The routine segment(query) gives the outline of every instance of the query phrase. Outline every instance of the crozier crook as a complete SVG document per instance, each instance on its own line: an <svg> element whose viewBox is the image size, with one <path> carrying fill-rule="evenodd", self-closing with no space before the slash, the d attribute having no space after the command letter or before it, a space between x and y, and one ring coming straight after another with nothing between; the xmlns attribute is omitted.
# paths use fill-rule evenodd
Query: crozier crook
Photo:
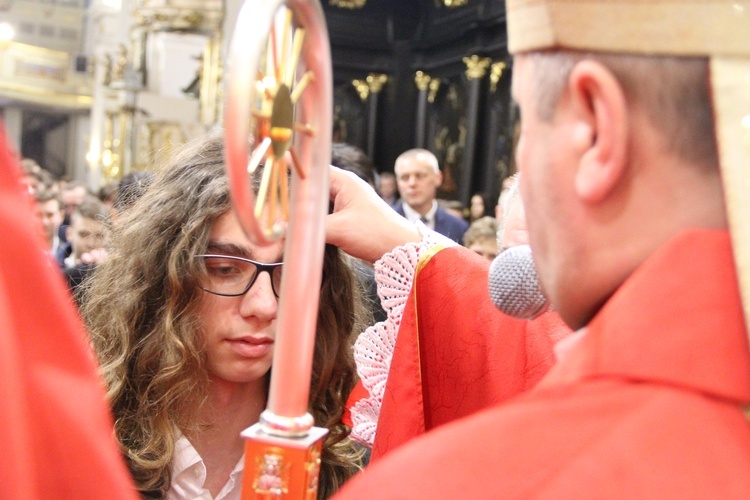
<svg viewBox="0 0 750 500"><path fill-rule="evenodd" d="M293 498L315 498L322 438L327 430L315 426L308 409L313 352L325 242L324 223L329 201L328 168L330 160L332 120L332 74L329 43L322 8L317 0L246 0L239 14L229 54L225 112L226 160L234 207L243 229L255 243L265 245L285 237L284 260L273 364L268 404L259 423L245 431L246 443L243 498L278 496ZM264 168L257 197L252 186L253 174L261 164Z"/></svg>

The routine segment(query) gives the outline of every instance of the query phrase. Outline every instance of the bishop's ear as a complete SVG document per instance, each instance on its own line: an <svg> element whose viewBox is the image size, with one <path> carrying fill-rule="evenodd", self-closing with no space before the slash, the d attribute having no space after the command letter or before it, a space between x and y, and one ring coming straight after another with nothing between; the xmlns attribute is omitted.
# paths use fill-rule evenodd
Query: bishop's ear
<svg viewBox="0 0 750 500"><path fill-rule="evenodd" d="M581 198L590 203L600 203L610 194L624 175L627 149L628 129L626 100L622 88L612 73L600 63L588 59L576 64L569 77L568 86L569 94L578 125L574 131L575 139L583 149L576 175L576 191Z"/></svg>

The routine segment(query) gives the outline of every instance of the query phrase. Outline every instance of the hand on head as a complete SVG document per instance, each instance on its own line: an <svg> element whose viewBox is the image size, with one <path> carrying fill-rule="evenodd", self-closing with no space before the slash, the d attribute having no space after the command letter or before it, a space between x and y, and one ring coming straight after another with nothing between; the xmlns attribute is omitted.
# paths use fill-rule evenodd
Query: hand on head
<svg viewBox="0 0 750 500"><path fill-rule="evenodd" d="M330 197L333 204L333 213L326 217L326 241L340 248L351 256L373 263L395 247L408 243L420 241L421 237L415 226L402 217L383 201L371 187L355 175L335 167L330 167Z"/></svg>

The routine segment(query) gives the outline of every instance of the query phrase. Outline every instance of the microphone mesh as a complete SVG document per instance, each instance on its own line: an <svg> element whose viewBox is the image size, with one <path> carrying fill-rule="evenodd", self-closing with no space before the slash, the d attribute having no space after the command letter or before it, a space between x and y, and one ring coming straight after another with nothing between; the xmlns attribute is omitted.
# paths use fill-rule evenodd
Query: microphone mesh
<svg viewBox="0 0 750 500"><path fill-rule="evenodd" d="M532 256L530 246L522 245L509 248L496 257L492 263L489 274L489 290L492 301L499 310L510 316L523 319L532 319L547 310L548 303L546 298L542 292Z"/></svg>

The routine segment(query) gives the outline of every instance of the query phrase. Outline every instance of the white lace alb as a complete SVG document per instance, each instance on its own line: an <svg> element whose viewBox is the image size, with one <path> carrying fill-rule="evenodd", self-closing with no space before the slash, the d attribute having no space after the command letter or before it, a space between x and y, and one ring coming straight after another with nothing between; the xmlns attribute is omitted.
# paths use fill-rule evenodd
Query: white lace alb
<svg viewBox="0 0 750 500"><path fill-rule="evenodd" d="M386 254L374 264L378 296L387 315L386 320L375 324L360 334L354 346L354 355L359 376L370 397L359 400L351 409L353 427L350 437L354 440L367 446L372 446L377 428L377 423L396 341L406 302L412 287L414 276L420 257L437 244L446 247L458 245L452 240L429 229L419 221L417 226L422 236L422 241L398 247Z"/></svg>

